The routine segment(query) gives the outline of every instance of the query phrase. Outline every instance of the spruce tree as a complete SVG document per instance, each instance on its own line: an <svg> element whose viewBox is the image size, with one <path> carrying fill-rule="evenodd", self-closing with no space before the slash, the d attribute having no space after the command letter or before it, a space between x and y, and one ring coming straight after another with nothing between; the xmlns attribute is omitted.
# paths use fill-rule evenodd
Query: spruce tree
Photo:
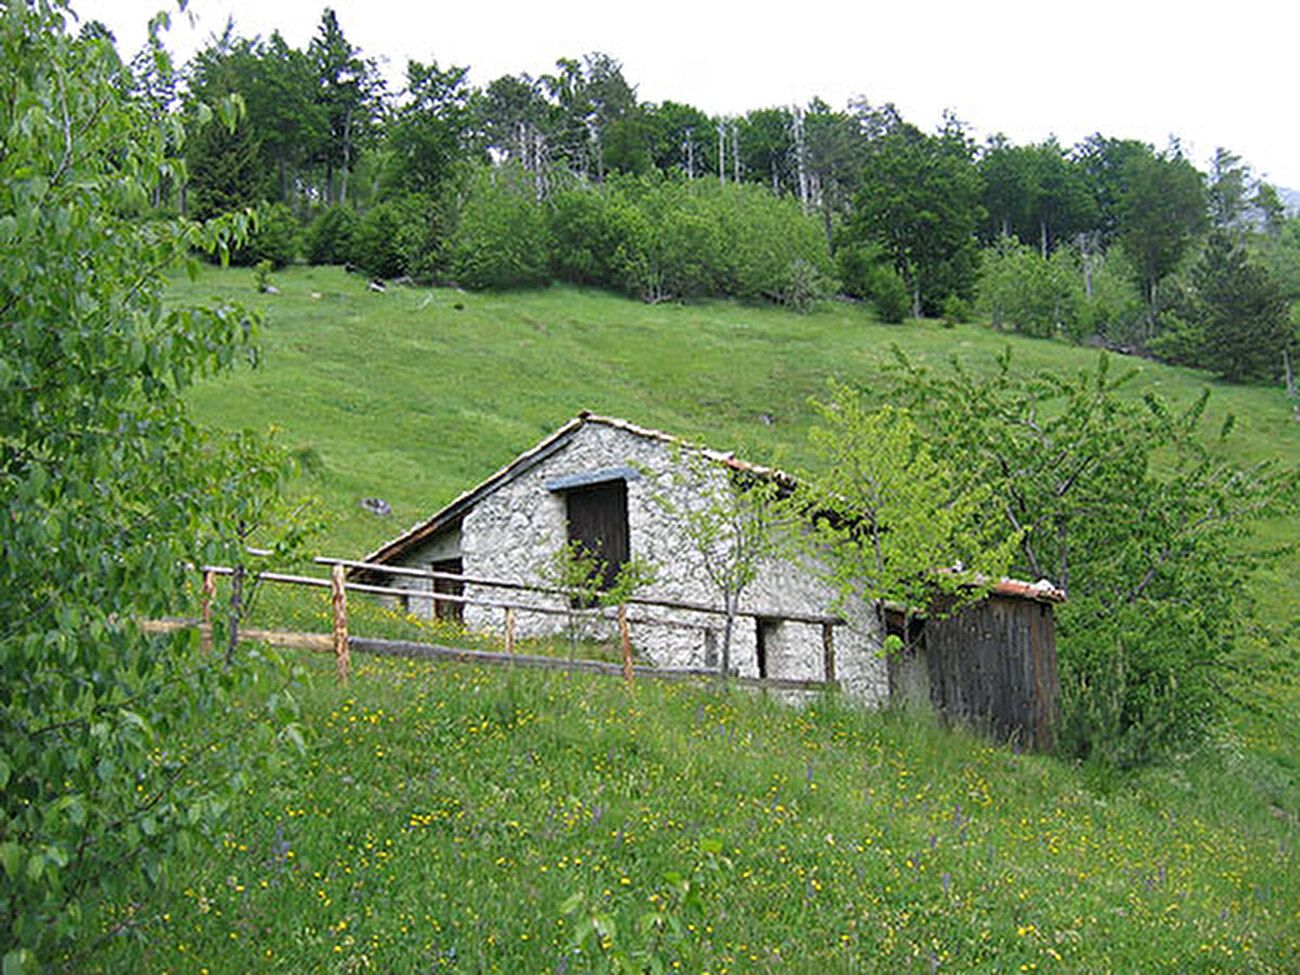
<svg viewBox="0 0 1300 975"><path fill-rule="evenodd" d="M1226 380L1234 381L1267 377L1276 373L1290 336L1287 301L1278 284L1265 267L1250 260L1244 248L1225 231L1217 231L1211 235L1204 253L1191 273L1196 295L1197 318L1204 334L1204 365Z"/></svg>

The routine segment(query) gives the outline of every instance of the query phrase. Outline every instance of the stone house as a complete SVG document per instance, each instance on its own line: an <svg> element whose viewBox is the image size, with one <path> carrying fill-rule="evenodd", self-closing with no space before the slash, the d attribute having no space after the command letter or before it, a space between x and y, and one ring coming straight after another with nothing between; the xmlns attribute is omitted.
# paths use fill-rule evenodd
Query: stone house
<svg viewBox="0 0 1300 975"><path fill-rule="evenodd" d="M707 458L710 477L750 476L794 482L791 477L623 420L584 412L447 506L367 556L365 562L462 574L466 583L362 571L368 577L410 592L404 608L420 616L454 616L473 628L500 628L502 615L498 609L435 600L437 592L500 600L501 590L474 584L473 578L537 583L539 566L569 539L597 545L603 558L615 567L634 555L655 567L656 580L637 594L648 598L721 607L721 597L706 576L702 559L662 501L678 508L698 502L685 482L670 475L693 453ZM732 668L741 676L819 680L825 676L826 618L837 618L833 631L834 676L846 692L866 704L881 704L894 689L915 696L917 686L928 686L922 669L892 665L881 656L882 628L869 604L840 601L811 554L771 557L742 597L731 653ZM678 625L638 627L633 638L639 655L664 668L715 669L723 620L716 615L655 606L652 615ZM560 616L521 613L517 622L519 635L542 635L564 626ZM994 598L1044 603L1044 590L1007 582L995 589ZM563 607L564 597L533 592L510 592L510 601Z"/></svg>

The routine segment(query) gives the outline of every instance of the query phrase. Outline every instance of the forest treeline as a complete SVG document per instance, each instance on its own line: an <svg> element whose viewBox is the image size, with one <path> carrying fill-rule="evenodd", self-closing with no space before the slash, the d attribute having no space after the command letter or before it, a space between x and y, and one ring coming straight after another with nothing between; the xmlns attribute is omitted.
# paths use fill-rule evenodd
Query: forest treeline
<svg viewBox="0 0 1300 975"><path fill-rule="evenodd" d="M174 74L152 51L132 61L130 81L138 95L187 122L186 167L153 204L203 219L246 208L257 212L256 233L232 259L242 263L351 263L373 274L488 288L532 286L558 280L607 288L650 301L721 295L774 301L802 309L834 294L869 300L887 322L924 315L960 321L978 314L1007 329L1123 348L1241 380L1288 376L1298 337L1289 310L1300 297L1300 223L1288 214L1278 191L1228 149L1219 148L1207 173L1199 171L1174 139L1165 148L1097 134L1070 148L1052 140L1020 146L998 135L978 145L963 122L949 115L933 133L906 121L895 107L856 99L840 111L816 98L806 106L758 108L739 116L711 116L690 104L642 101L615 58L601 53L557 60L554 73L505 75L480 88L469 84L468 68L410 61L402 90L390 91L372 59L348 41L333 10L325 9L314 38L300 50L275 33L269 39L241 37L231 25Z"/></svg>

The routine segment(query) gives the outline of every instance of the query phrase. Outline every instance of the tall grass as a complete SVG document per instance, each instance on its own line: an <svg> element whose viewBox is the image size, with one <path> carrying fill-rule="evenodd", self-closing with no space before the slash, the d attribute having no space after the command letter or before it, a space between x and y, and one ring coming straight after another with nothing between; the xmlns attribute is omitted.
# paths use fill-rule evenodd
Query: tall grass
<svg viewBox="0 0 1300 975"><path fill-rule="evenodd" d="M735 691L727 697L699 688L403 662L365 661L350 692L333 688L323 663L303 691L309 750L293 774L253 781L214 851L174 870L166 886L113 919L118 935L94 963L100 971L395 971L573 972L617 970L714 972L943 971L1294 971L1300 963L1300 879L1294 821L1265 814L1239 785L1253 773L1233 755L1209 755L1176 773L1165 770L1108 793L1079 770L996 746L903 712L864 713L828 698L797 709Z"/></svg>

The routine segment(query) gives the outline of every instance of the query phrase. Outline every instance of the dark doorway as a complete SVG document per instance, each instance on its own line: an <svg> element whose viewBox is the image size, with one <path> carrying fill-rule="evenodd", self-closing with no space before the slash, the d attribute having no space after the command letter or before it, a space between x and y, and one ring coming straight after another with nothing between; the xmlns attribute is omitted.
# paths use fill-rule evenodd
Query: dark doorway
<svg viewBox="0 0 1300 975"><path fill-rule="evenodd" d="M769 660L771 652L775 649L776 641L781 621L775 618L757 617L756 622L756 655L758 678L765 678L769 676Z"/></svg>
<svg viewBox="0 0 1300 975"><path fill-rule="evenodd" d="M580 544L587 553L595 555L603 564L601 588L606 590L612 588L619 571L629 558L629 532L626 482L620 479L574 489L567 492L566 497L569 540Z"/></svg>
<svg viewBox="0 0 1300 975"><path fill-rule="evenodd" d="M464 583L459 579L451 579L435 578L433 588L435 594L434 605L434 617L438 620L459 623L463 622L463 604L459 602L444 601L436 598L436 594L445 594L459 596L464 595ZM459 576L463 574L463 563L461 558L434 560L429 567L436 573L447 573Z"/></svg>

